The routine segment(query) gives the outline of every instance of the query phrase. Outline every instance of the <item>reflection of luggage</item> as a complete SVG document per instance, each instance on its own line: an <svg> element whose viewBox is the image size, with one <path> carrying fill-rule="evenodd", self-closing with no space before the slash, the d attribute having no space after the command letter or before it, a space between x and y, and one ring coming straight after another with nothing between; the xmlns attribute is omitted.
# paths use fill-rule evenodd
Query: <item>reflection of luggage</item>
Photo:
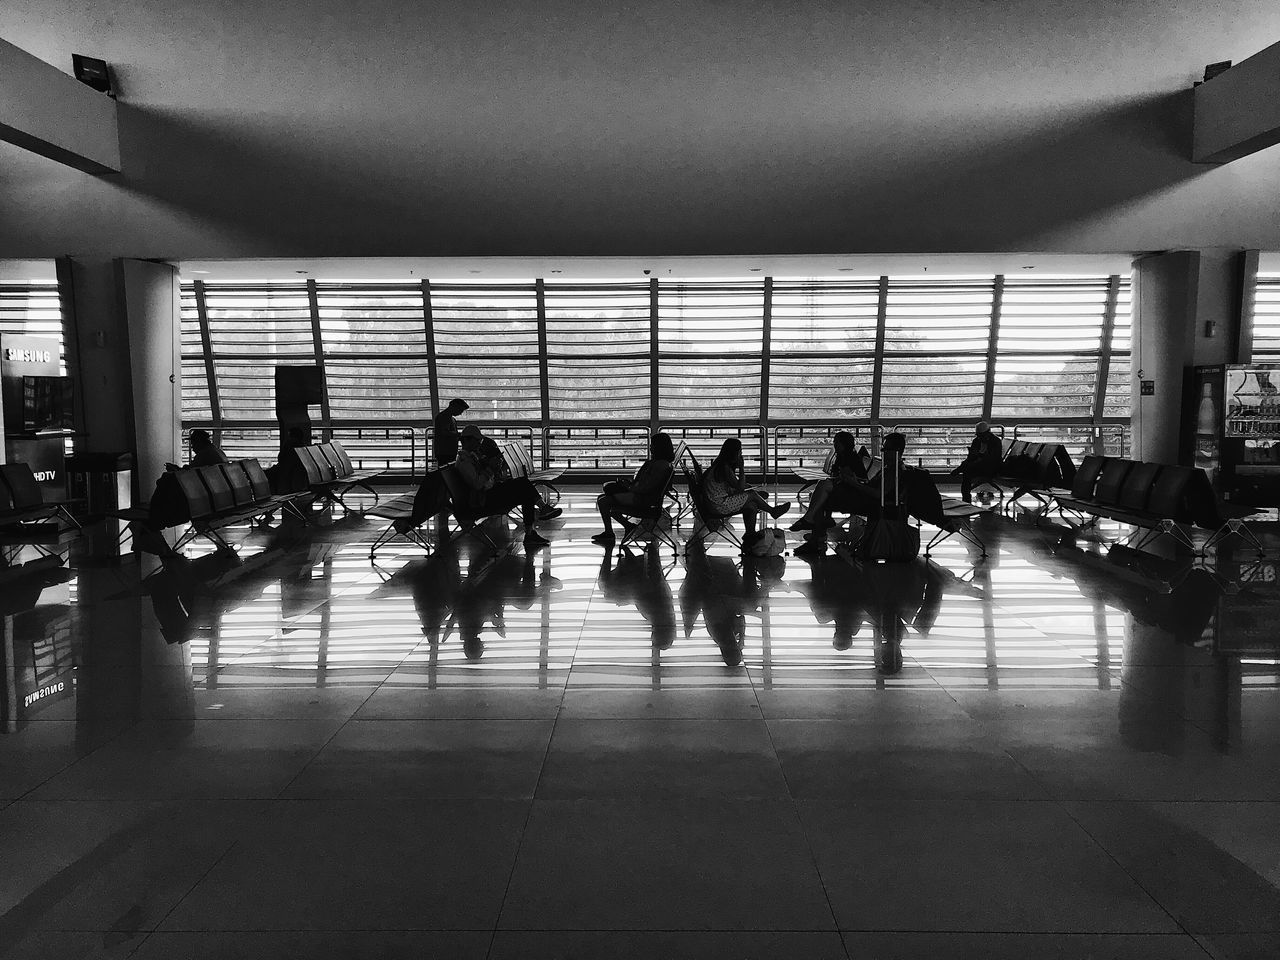
<svg viewBox="0 0 1280 960"><path fill-rule="evenodd" d="M897 458L893 475L894 500L891 510L886 510L885 497L885 487L890 477L882 476L880 487L880 515L869 521L858 547L859 560L910 561L919 554L919 531L907 519L901 500L901 459Z"/></svg>
<svg viewBox="0 0 1280 960"><path fill-rule="evenodd" d="M781 556L786 550L786 537L779 528L764 528L745 537L743 544L745 551L756 557Z"/></svg>

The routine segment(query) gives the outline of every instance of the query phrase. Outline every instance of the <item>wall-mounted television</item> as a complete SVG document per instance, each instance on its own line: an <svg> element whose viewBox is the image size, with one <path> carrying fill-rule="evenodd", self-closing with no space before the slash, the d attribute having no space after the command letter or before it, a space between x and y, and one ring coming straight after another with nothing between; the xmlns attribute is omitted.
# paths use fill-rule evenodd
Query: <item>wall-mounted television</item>
<svg viewBox="0 0 1280 960"><path fill-rule="evenodd" d="M23 427L25 431L31 433L47 431L70 430L74 428L71 378L50 376L22 376L22 405Z"/></svg>

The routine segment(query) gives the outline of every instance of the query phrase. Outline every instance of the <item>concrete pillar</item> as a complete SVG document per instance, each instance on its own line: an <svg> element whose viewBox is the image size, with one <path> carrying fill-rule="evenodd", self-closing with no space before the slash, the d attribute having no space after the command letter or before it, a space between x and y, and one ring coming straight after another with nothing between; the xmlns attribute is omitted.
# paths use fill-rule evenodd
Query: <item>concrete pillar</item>
<svg viewBox="0 0 1280 960"><path fill-rule="evenodd" d="M58 267L69 336L74 339L74 355L78 358L81 428L86 435L82 448L89 452L130 451L136 456L134 502L147 501L165 462L181 462L179 325L180 321L179 282L176 267L137 259L61 258Z"/></svg>
<svg viewBox="0 0 1280 960"><path fill-rule="evenodd" d="M1242 286L1247 255L1239 250L1212 249L1197 251L1178 251L1141 257L1135 260L1133 278L1133 314L1132 455L1137 459L1166 463L1178 462L1184 410L1184 375L1190 366L1238 362L1240 353ZM1144 381L1152 392L1143 393Z"/></svg>

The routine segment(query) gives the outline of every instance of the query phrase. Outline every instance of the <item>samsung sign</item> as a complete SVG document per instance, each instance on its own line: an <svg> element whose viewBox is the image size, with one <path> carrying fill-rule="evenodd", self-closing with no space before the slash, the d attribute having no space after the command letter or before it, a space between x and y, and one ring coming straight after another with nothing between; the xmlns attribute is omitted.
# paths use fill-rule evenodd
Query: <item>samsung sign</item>
<svg viewBox="0 0 1280 960"><path fill-rule="evenodd" d="M35 350L9 347L4 350L4 361L15 362L40 363L50 363L54 358L52 352L48 350Z"/></svg>
<svg viewBox="0 0 1280 960"><path fill-rule="evenodd" d="M38 689L25 697L23 704L24 709L41 700L56 695L65 691L66 687L66 681L60 681Z"/></svg>

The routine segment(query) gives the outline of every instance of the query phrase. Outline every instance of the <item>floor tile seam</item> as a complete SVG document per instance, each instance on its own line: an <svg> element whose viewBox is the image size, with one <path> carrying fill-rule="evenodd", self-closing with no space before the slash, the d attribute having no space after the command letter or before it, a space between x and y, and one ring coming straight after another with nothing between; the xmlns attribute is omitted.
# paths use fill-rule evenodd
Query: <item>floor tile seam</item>
<svg viewBox="0 0 1280 960"><path fill-rule="evenodd" d="M1070 807L1070 803L1083 801L1070 801L1056 800L1058 807L1121 872L1130 879L1133 884L1145 894L1148 898L1178 929L1182 934L1193 936L1192 931L1187 928L1159 898L1120 861L1118 857L1077 817Z"/></svg>
<svg viewBox="0 0 1280 960"><path fill-rule="evenodd" d="M279 792L274 797L264 798L277 800L286 798L285 796L295 783L315 762L319 757L333 742L352 720L351 716L342 721L330 735L295 773Z"/></svg>
<svg viewBox="0 0 1280 960"><path fill-rule="evenodd" d="M525 819L520 829L503 893L495 916L488 946L486 950L486 958L491 957L501 924L503 914L506 908L524 844L533 815L538 791L545 771L560 711L558 710L548 739L539 773L531 795L528 799Z"/></svg>
<svg viewBox="0 0 1280 960"><path fill-rule="evenodd" d="M94 756L104 748L112 744L139 725L140 721L135 719L130 724L109 737L104 741L82 756L78 756L23 793L20 797L12 798L11 803L31 799L31 794L41 789L58 777L62 776L76 766Z"/></svg>

